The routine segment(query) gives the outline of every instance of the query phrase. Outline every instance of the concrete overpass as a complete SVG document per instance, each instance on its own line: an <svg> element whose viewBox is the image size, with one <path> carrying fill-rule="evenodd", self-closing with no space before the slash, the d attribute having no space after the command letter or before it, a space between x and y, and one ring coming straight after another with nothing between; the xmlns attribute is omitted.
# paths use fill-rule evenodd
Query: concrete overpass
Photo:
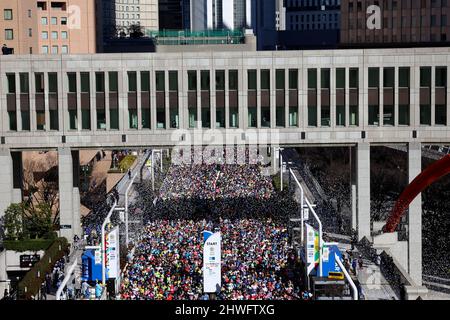
<svg viewBox="0 0 450 320"><path fill-rule="evenodd" d="M421 171L421 144L450 144L450 116L447 98L449 91L447 83L450 48L417 48L408 49L331 50L313 51L157 53L126 54L1 56L0 61L0 167L0 213L12 202L20 202L20 151L34 149L58 149L61 223L68 228L61 231L70 239L81 232L77 227L79 195L78 188L78 150L82 148L109 148L188 145L194 143L202 145L268 145L272 146L345 145L353 146L353 172L352 177L353 221L360 238L371 236L370 211L370 145L405 145L408 149L409 181ZM408 272L418 285L422 283L421 200L419 196L409 208Z"/></svg>

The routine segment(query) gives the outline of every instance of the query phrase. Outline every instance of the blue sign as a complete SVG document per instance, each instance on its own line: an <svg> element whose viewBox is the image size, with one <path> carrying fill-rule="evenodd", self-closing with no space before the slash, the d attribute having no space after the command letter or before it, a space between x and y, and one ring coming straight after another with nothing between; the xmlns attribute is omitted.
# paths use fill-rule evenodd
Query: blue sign
<svg viewBox="0 0 450 320"><path fill-rule="evenodd" d="M324 244L323 248L322 263L323 263L322 267L323 277L328 277L330 272L335 272L342 273L342 271L335 259L335 254L336 254L342 262L342 255L337 245L333 244Z"/></svg>
<svg viewBox="0 0 450 320"><path fill-rule="evenodd" d="M101 281L102 279L102 267L101 263L96 263L95 254L95 250L93 249L87 249L89 250L85 250L84 254L82 256L82 281L93 281L97 280Z"/></svg>

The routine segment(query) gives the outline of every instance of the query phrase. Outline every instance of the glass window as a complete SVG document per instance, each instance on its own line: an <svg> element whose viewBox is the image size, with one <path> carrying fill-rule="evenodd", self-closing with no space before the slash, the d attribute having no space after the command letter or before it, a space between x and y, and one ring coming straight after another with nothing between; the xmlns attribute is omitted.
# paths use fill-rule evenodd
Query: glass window
<svg viewBox="0 0 450 320"><path fill-rule="evenodd" d="M399 87L402 88L409 88L410 86L410 68L408 67L403 67L399 68Z"/></svg>
<svg viewBox="0 0 450 320"><path fill-rule="evenodd" d="M106 116L105 109L97 109L97 129L102 130L106 130Z"/></svg>
<svg viewBox="0 0 450 320"><path fill-rule="evenodd" d="M178 71L169 71L169 90L172 91L178 91Z"/></svg>
<svg viewBox="0 0 450 320"><path fill-rule="evenodd" d="M279 90L284 90L285 88L285 70L283 69L278 69L280 70L276 70L276 89Z"/></svg>
<svg viewBox="0 0 450 320"><path fill-rule="evenodd" d="M12 20L13 18L13 13L12 9L4 9L4 20Z"/></svg>
<svg viewBox="0 0 450 320"><path fill-rule="evenodd" d="M223 70L216 70L215 75L216 73L216 90L221 91L225 90L225 71Z"/></svg>
<svg viewBox="0 0 450 320"><path fill-rule="evenodd" d="M369 88L379 88L379 68L370 68L369 67L368 72Z"/></svg>
<svg viewBox="0 0 450 320"><path fill-rule="evenodd" d="M336 108L336 125L339 126L345 126L345 106L343 105L337 105Z"/></svg>
<svg viewBox="0 0 450 320"><path fill-rule="evenodd" d="M420 86L423 87L431 87L431 67L421 67L420 70Z"/></svg>
<svg viewBox="0 0 450 320"><path fill-rule="evenodd" d="M143 108L141 109L142 121L142 128L146 129L150 129L151 117L150 109L148 108Z"/></svg>
<svg viewBox="0 0 450 320"><path fill-rule="evenodd" d="M69 110L69 124L70 130L77 130L78 125L77 110Z"/></svg>
<svg viewBox="0 0 450 320"><path fill-rule="evenodd" d="M67 39L68 38L68 34L67 31L62 31L61 34L61 38L63 39Z"/></svg>
<svg viewBox="0 0 450 320"><path fill-rule="evenodd" d="M69 93L76 93L77 91L76 74L77 73L69 73L67 74L68 78L68 85Z"/></svg>
<svg viewBox="0 0 450 320"><path fill-rule="evenodd" d="M20 76L20 93L25 93L23 94L29 93L29 74L27 73L20 73L19 78Z"/></svg>
<svg viewBox="0 0 450 320"><path fill-rule="evenodd" d="M47 25L48 23L48 18L46 17L42 17L41 20L41 24L43 25Z"/></svg>
<svg viewBox="0 0 450 320"><path fill-rule="evenodd" d="M229 126L232 128L237 128L239 125L239 119L238 108L234 107L230 107L229 112Z"/></svg>
<svg viewBox="0 0 450 320"><path fill-rule="evenodd" d="M316 127L317 125L317 106L308 105L308 126Z"/></svg>
<svg viewBox="0 0 450 320"><path fill-rule="evenodd" d="M394 87L395 79L395 68L384 68L383 73L383 86L386 88L392 88Z"/></svg>
<svg viewBox="0 0 450 320"><path fill-rule="evenodd" d="M431 106L427 104L425 105L420 105L420 125L431 125Z"/></svg>
<svg viewBox="0 0 450 320"><path fill-rule="evenodd" d="M248 127L256 128L257 126L257 108L255 107L248 107Z"/></svg>
<svg viewBox="0 0 450 320"><path fill-rule="evenodd" d="M211 126L211 115L210 108L201 108L201 115L202 127L205 128L210 128Z"/></svg>
<svg viewBox="0 0 450 320"><path fill-rule="evenodd" d="M142 92L149 92L150 90L150 72L146 71L142 71L140 74L141 80L141 88L140 88Z"/></svg>
<svg viewBox="0 0 450 320"><path fill-rule="evenodd" d="M379 125L379 105L369 105L369 115L368 124L371 125Z"/></svg>
<svg viewBox="0 0 450 320"><path fill-rule="evenodd" d="M435 72L435 86L438 87L446 87L447 85L447 67L436 67Z"/></svg>
<svg viewBox="0 0 450 320"><path fill-rule="evenodd" d="M37 130L45 130L45 111L36 111L36 118L37 126Z"/></svg>
<svg viewBox="0 0 450 320"><path fill-rule="evenodd" d="M165 91L165 75L164 71L157 71L155 72L156 82L156 91Z"/></svg>
<svg viewBox="0 0 450 320"><path fill-rule="evenodd" d="M261 90L270 90L270 70L261 70Z"/></svg>
<svg viewBox="0 0 450 320"><path fill-rule="evenodd" d="M102 72L98 72L95 74L96 80L96 92L100 92L101 93L105 92L105 87L104 89L105 84L104 77L104 73Z"/></svg>
<svg viewBox="0 0 450 320"><path fill-rule="evenodd" d="M112 92L118 92L118 73L116 72L109 72L109 91Z"/></svg>
<svg viewBox="0 0 450 320"><path fill-rule="evenodd" d="M446 105L436 105L435 108L435 124L438 125L447 125L447 110Z"/></svg>
<svg viewBox="0 0 450 320"><path fill-rule="evenodd" d="M13 29L5 29L5 40L13 40L14 38L13 33Z"/></svg>
<svg viewBox="0 0 450 320"><path fill-rule="evenodd" d="M197 78L196 73L198 72L194 71L190 70L189 72L188 70L188 90L191 91L196 91L197 89Z"/></svg>
<svg viewBox="0 0 450 320"><path fill-rule="evenodd" d="M57 17L51 17L51 24L53 25L57 25Z"/></svg>
<svg viewBox="0 0 450 320"><path fill-rule="evenodd" d="M50 124L50 130L59 130L59 125L58 110L49 110Z"/></svg>
<svg viewBox="0 0 450 320"><path fill-rule="evenodd" d="M48 79L49 89L49 93L56 93L58 92L58 88L57 73L55 73L51 72L53 73L48 73Z"/></svg>
<svg viewBox="0 0 450 320"><path fill-rule="evenodd" d="M21 111L22 129L24 131L29 131L30 129L30 112L28 111Z"/></svg>
<svg viewBox="0 0 450 320"><path fill-rule="evenodd" d="M236 70L229 70L229 90L238 90L238 71Z"/></svg>
<svg viewBox="0 0 450 320"><path fill-rule="evenodd" d="M284 127L285 125L285 108L283 107L277 107L276 110L276 126L279 127Z"/></svg>
<svg viewBox="0 0 450 320"><path fill-rule="evenodd" d="M209 91L210 89L210 72L207 70L202 70L201 73L201 90L205 91Z"/></svg>
<svg viewBox="0 0 450 320"><path fill-rule="evenodd" d="M157 129L165 129L165 109L163 108L157 108Z"/></svg>
<svg viewBox="0 0 450 320"><path fill-rule="evenodd" d="M330 89L330 69L321 69L321 89Z"/></svg>
<svg viewBox="0 0 450 320"><path fill-rule="evenodd" d="M350 68L349 71L349 84L350 88L359 88L359 69L357 68Z"/></svg>
<svg viewBox="0 0 450 320"><path fill-rule="evenodd" d="M81 80L81 92L84 93L89 93L90 91L89 74L88 72L83 72L80 74Z"/></svg>
<svg viewBox="0 0 450 320"><path fill-rule="evenodd" d="M170 107L169 111L170 123L170 128L177 129L175 128L179 128L179 115L178 108L176 107Z"/></svg>
<svg viewBox="0 0 450 320"><path fill-rule="evenodd" d="M298 108L296 107L289 107L289 126L291 127L295 127L299 124L297 124L298 114Z"/></svg>
<svg viewBox="0 0 450 320"><path fill-rule="evenodd" d="M138 127L138 116L137 109L128 109L129 113L129 128L132 129L137 129Z"/></svg>
<svg viewBox="0 0 450 320"><path fill-rule="evenodd" d="M257 88L257 77L256 70L248 70L248 90L256 90Z"/></svg>
<svg viewBox="0 0 450 320"><path fill-rule="evenodd" d="M345 89L345 83L346 79L345 74L345 68L339 68L337 69L336 70L336 88L339 89Z"/></svg>
<svg viewBox="0 0 450 320"><path fill-rule="evenodd" d="M289 72L289 89L294 89L292 90L298 89L298 70L296 69L290 69Z"/></svg>
<svg viewBox="0 0 450 320"><path fill-rule="evenodd" d="M44 93L44 73L35 73L35 92L38 93Z"/></svg>
<svg viewBox="0 0 450 320"><path fill-rule="evenodd" d="M61 17L61 25L67 25L67 18L65 17Z"/></svg>
<svg viewBox="0 0 450 320"><path fill-rule="evenodd" d="M58 54L58 46L52 46L52 54Z"/></svg>
<svg viewBox="0 0 450 320"><path fill-rule="evenodd" d="M15 74L13 73L5 75L7 76L8 88L8 93L13 94L17 93L16 92L16 85Z"/></svg>
<svg viewBox="0 0 450 320"><path fill-rule="evenodd" d="M11 131L17 131L17 122L16 111L8 111L9 129Z"/></svg>
<svg viewBox="0 0 450 320"><path fill-rule="evenodd" d="M308 69L308 89L317 89L317 69Z"/></svg>
<svg viewBox="0 0 450 320"><path fill-rule="evenodd" d="M134 72L127 72L128 76L128 91L131 92L136 92L137 90L137 77L136 72L132 71Z"/></svg>
<svg viewBox="0 0 450 320"><path fill-rule="evenodd" d="M61 48L61 53L64 54L68 54L69 52L68 46L67 45L63 45Z"/></svg>
<svg viewBox="0 0 450 320"><path fill-rule="evenodd" d="M118 109L110 109L110 129L114 130L118 130L119 128L119 116Z"/></svg>
<svg viewBox="0 0 450 320"><path fill-rule="evenodd" d="M399 105L399 125L404 125L409 126L410 124L410 106L408 105Z"/></svg>
<svg viewBox="0 0 450 320"><path fill-rule="evenodd" d="M197 121L197 109L195 108L188 108L188 112L189 128L195 128L195 124Z"/></svg>
<svg viewBox="0 0 450 320"><path fill-rule="evenodd" d="M81 109L82 130L90 130L91 128L91 123L90 109Z"/></svg>

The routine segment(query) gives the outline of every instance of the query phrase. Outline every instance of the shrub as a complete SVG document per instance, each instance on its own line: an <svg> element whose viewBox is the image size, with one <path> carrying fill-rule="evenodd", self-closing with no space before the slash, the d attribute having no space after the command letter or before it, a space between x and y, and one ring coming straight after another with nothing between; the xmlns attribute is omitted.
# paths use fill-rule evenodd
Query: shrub
<svg viewBox="0 0 450 320"><path fill-rule="evenodd" d="M23 299L30 299L34 296L38 294L42 284L44 282L46 274L52 271L54 264L66 254L69 250L69 246L66 238L57 238L46 251L44 255L27 273L22 280L18 283L18 289L19 297Z"/></svg>
<svg viewBox="0 0 450 320"><path fill-rule="evenodd" d="M18 240L20 241L12 240L4 240L3 245L4 243L4 248L7 250L11 250L20 252L29 251L36 251L49 249L50 245L55 241L51 239L30 239L28 240Z"/></svg>

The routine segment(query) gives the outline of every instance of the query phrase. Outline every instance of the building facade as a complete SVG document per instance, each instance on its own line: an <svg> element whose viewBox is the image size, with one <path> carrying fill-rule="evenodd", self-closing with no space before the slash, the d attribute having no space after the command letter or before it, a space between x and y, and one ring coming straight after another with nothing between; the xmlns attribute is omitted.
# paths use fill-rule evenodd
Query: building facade
<svg viewBox="0 0 450 320"><path fill-rule="evenodd" d="M95 0L66 0L54 1L46 0L42 1L32 0L11 0L0 2L0 10L1 14L0 21L0 41L8 47L13 49L15 54L67 54L96 53L95 5Z"/></svg>
<svg viewBox="0 0 450 320"><path fill-rule="evenodd" d="M142 27L144 33L148 30L159 30L158 5L158 0L115 0L115 26L120 30L125 30L133 25L138 25Z"/></svg>
<svg viewBox="0 0 450 320"><path fill-rule="evenodd" d="M159 0L158 6L159 18L159 30L181 30L187 28L184 24L186 21L184 17L184 11L188 3L184 3L184 1L176 0ZM190 0L192 2L199 0Z"/></svg>
<svg viewBox="0 0 450 320"><path fill-rule="evenodd" d="M340 30L340 4L341 0L287 0L285 3L285 11L286 17L285 30L297 30L301 31L320 30Z"/></svg>
<svg viewBox="0 0 450 320"><path fill-rule="evenodd" d="M429 1L407 0L395 0L391 1L383 0L341 0L341 33L340 40L342 45L356 46L408 44L425 44L450 43L450 25L448 20L450 13L450 3L446 0L433 0ZM374 18L377 20L370 20L370 29L367 23L369 18Z"/></svg>

